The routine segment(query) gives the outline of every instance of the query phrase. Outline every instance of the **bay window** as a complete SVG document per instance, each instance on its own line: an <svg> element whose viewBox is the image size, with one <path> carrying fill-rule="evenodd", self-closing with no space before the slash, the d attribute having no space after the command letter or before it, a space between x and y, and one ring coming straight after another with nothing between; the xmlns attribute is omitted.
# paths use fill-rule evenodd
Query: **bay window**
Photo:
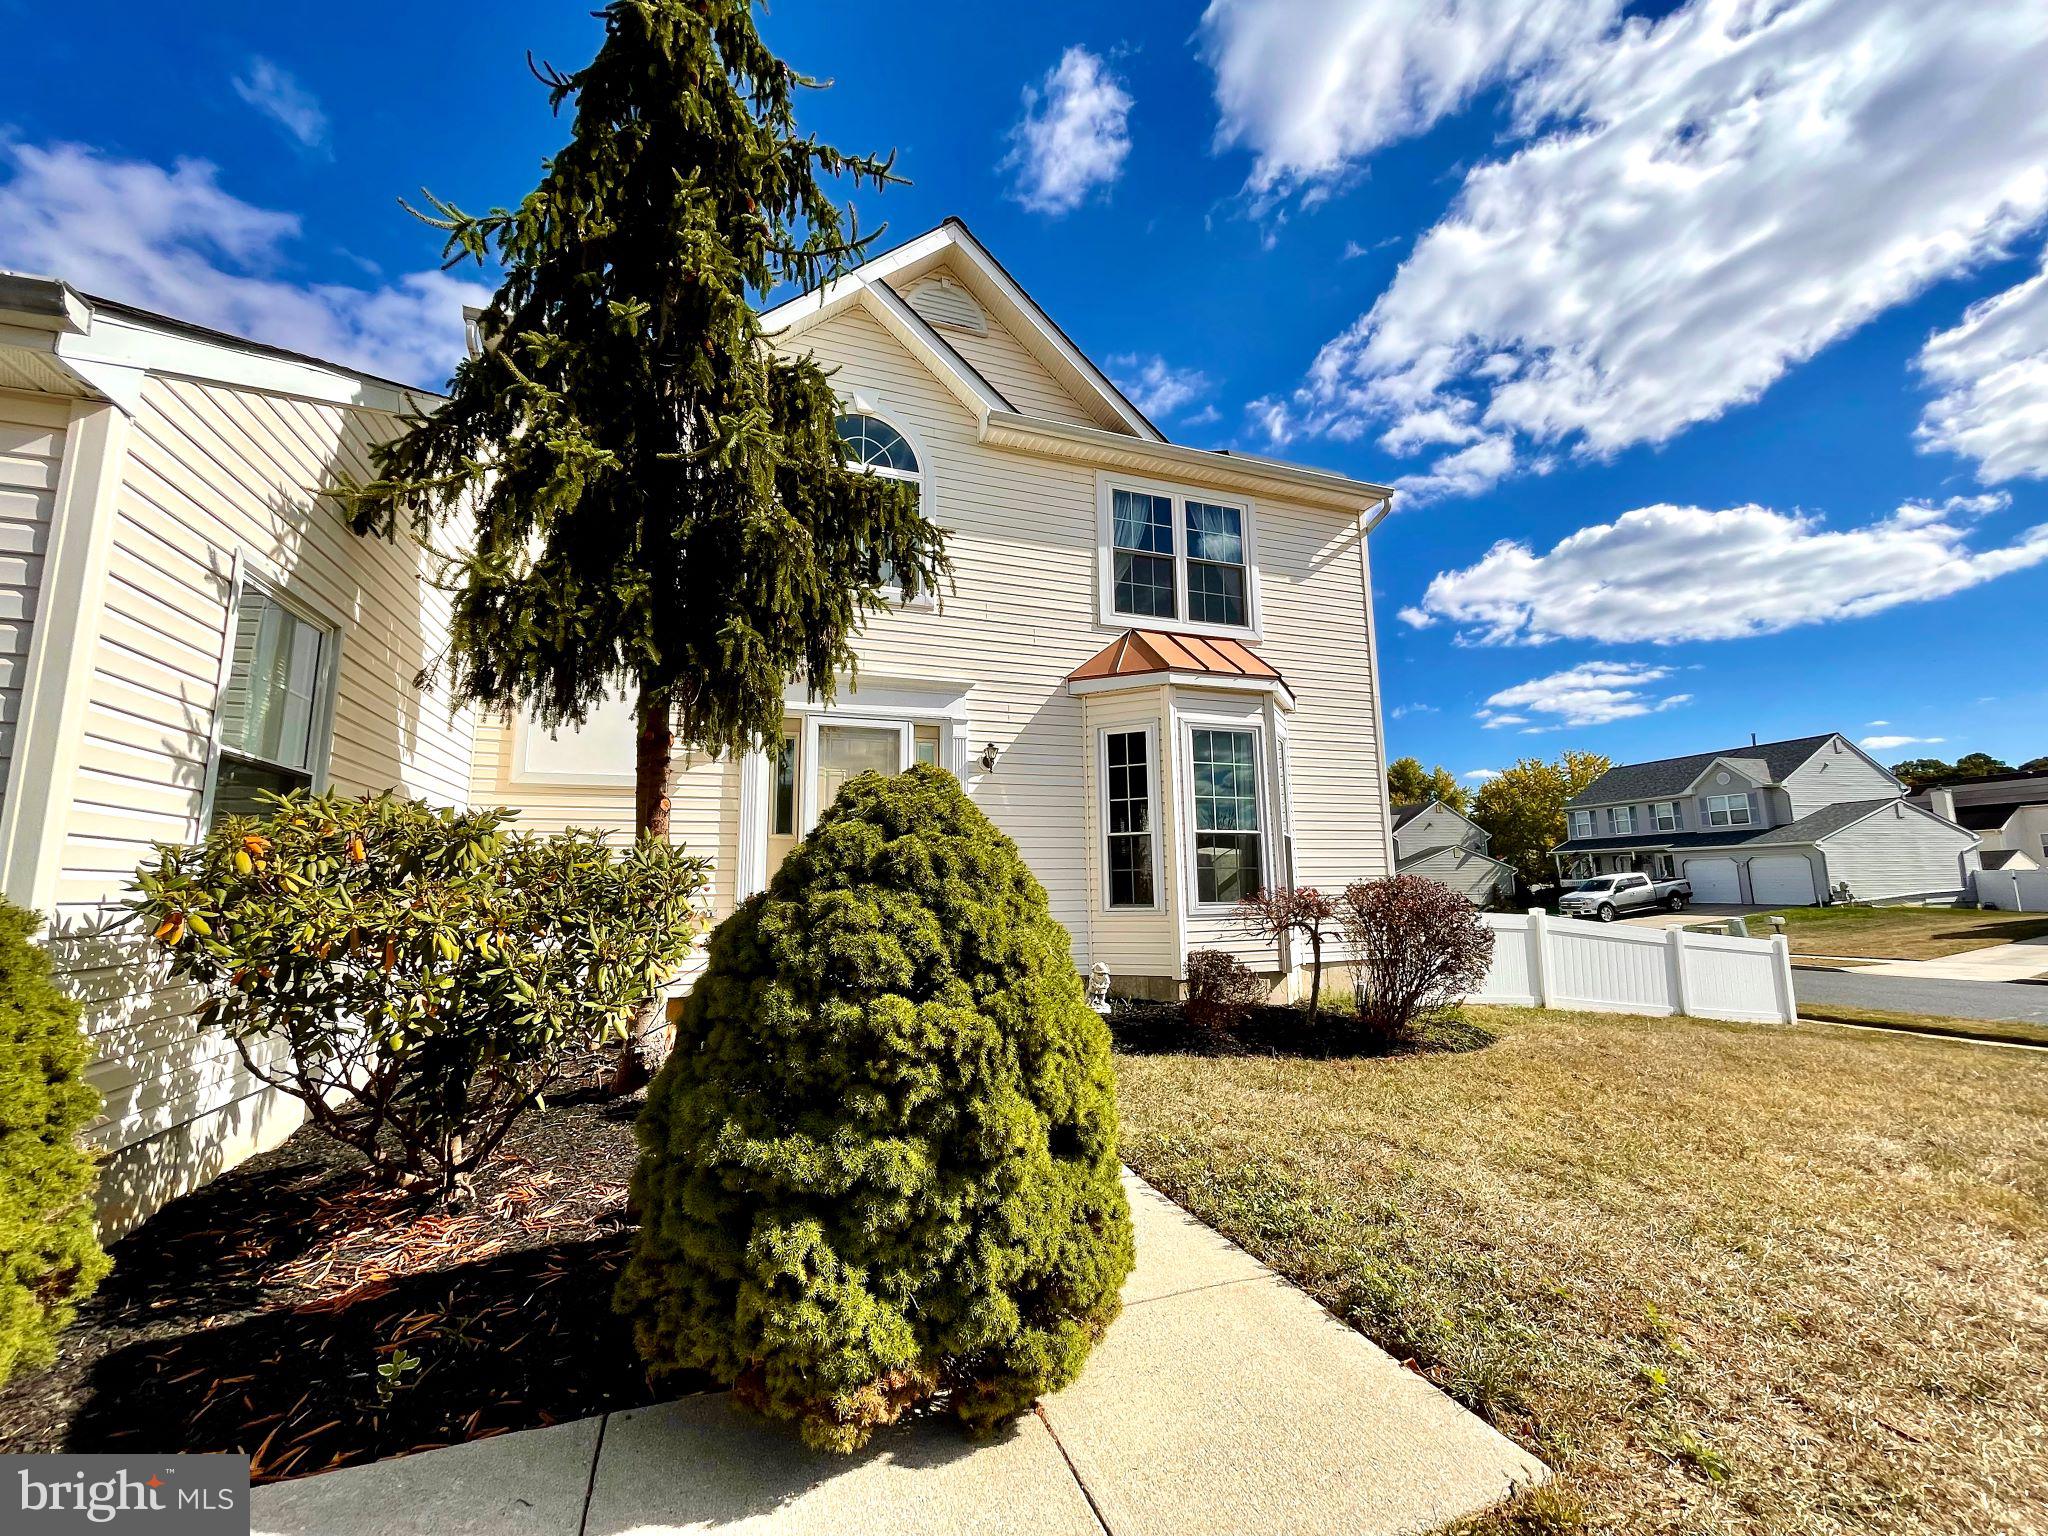
<svg viewBox="0 0 2048 1536"><path fill-rule="evenodd" d="M1192 845L1197 904L1226 906L1262 889L1262 827L1258 775L1258 733L1252 730L1196 727L1189 732Z"/></svg>
<svg viewBox="0 0 2048 1536"><path fill-rule="evenodd" d="M1154 737L1150 727L1103 731L1101 739L1102 823L1104 844L1105 904L1110 908L1156 908L1156 820L1153 809Z"/></svg>

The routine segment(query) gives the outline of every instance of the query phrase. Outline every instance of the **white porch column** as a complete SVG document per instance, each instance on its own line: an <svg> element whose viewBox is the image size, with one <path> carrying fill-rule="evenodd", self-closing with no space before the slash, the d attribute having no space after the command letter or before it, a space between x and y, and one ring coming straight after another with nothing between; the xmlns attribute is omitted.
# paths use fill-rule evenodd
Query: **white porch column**
<svg viewBox="0 0 2048 1536"><path fill-rule="evenodd" d="M739 765L737 848L735 873L737 901L743 901L765 889L767 881L767 808L771 777L771 764L767 753L749 752L741 758Z"/></svg>

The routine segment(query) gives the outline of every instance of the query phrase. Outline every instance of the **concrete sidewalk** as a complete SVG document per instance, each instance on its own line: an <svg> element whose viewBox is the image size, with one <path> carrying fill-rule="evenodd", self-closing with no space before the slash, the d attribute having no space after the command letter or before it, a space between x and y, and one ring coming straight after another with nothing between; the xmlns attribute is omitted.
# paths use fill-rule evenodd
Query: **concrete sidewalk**
<svg viewBox="0 0 2048 1536"><path fill-rule="evenodd" d="M1194 1531L1220 1536L1406 1536L1485 1507L1546 1476L1540 1463L1138 1179L1129 1176L1139 1263L1124 1292L1125 1309L1077 1382L992 1445L972 1445L950 1421L898 1425L850 1460L809 1453L789 1430L761 1424L715 1393L255 1489L251 1529L274 1536L650 1536L664 1532L784 1533L788 1536L1148 1536Z"/></svg>
<svg viewBox="0 0 2048 1536"><path fill-rule="evenodd" d="M1858 974L1928 979L2005 982L2025 981L2048 975L2048 936L1996 945L1936 959L1879 961L1858 967Z"/></svg>

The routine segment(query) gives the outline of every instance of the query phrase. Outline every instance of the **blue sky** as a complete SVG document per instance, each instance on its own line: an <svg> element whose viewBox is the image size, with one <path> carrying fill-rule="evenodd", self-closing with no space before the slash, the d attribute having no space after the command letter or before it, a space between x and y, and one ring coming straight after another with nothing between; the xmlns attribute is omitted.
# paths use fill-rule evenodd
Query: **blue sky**
<svg viewBox="0 0 2048 1536"><path fill-rule="evenodd" d="M1073 336L1145 398L1177 440L1284 455L1403 488L1373 550L1391 748L1468 775L1573 745L1635 759L1834 728L1874 741L1881 760L1988 750L2016 762L2048 752L2048 281L2040 277L2048 216L2047 11L2030 0L1932 8L1913 0L1701 0L1618 12L1603 0L1516 0L1481 8L1427 0L1220 0L1201 8L1126 7L778 7L762 25L786 58L836 85L805 102L804 125L845 148L896 149L911 185L859 200L863 223L902 236L962 215ZM437 275L438 240L396 206L421 185L468 207L516 200L562 136L524 54L577 66L599 37L584 5L354 5L344 28L324 8L226 4L45 6L0 0L18 61L0 109L0 264L66 275L82 286L432 383L446 374L465 274Z"/></svg>

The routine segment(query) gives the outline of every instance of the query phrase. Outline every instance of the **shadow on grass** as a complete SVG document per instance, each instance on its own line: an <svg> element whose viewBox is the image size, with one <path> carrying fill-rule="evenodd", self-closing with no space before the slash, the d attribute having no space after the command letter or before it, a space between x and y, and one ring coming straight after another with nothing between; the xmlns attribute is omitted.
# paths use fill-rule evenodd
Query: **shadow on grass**
<svg viewBox="0 0 2048 1536"><path fill-rule="evenodd" d="M1350 1013L1326 1006L1312 1029L1303 1008L1295 1006L1254 1007L1241 1026L1228 1032L1198 1031L1188 1023L1182 1004L1131 999L1113 999L1109 1023L1115 1048L1130 1054L1176 1054L1210 1056L1266 1056L1324 1059L1391 1058L1476 1051L1495 1043L1496 1034L1453 1013L1426 1022L1414 1037L1394 1042L1364 1032Z"/></svg>
<svg viewBox="0 0 2048 1536"><path fill-rule="evenodd" d="M633 1235L620 1230L599 1238L540 1247L400 1279L368 1280L340 1294L219 1326L138 1342L102 1357L91 1370L88 1397L72 1421L64 1445L74 1451L247 1452L258 1481L276 1480L654 1401L624 1320L613 1315L609 1299ZM701 1384L671 1378L660 1393L670 1397Z"/></svg>

